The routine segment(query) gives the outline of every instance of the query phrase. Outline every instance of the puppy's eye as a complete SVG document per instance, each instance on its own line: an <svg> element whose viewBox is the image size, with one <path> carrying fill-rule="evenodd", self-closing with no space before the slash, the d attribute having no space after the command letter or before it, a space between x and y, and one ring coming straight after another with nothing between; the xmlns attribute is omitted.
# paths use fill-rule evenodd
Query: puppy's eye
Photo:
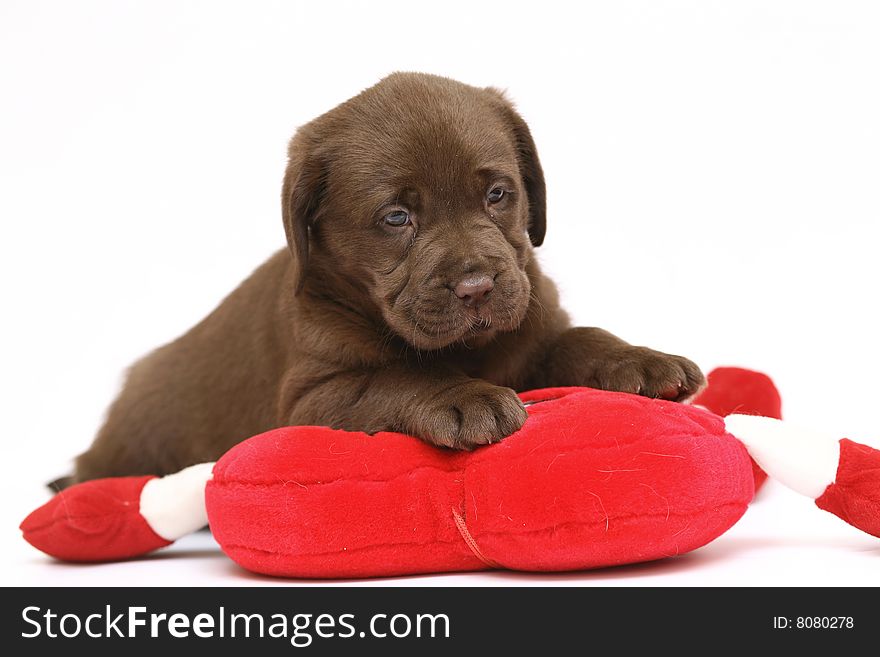
<svg viewBox="0 0 880 657"><path fill-rule="evenodd" d="M487 197L487 201L491 204L495 204L501 201L505 197L506 193L504 189L500 187L495 187L488 192Z"/></svg>
<svg viewBox="0 0 880 657"><path fill-rule="evenodd" d="M397 210L392 212L391 212L384 216L383 220L387 225L395 227L401 227L410 223L410 218L408 212L401 210Z"/></svg>

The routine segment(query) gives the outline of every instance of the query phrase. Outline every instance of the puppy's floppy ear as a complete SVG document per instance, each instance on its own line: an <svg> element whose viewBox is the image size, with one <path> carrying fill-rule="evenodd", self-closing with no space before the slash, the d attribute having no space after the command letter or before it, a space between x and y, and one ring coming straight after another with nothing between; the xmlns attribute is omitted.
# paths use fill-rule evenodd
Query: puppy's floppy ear
<svg viewBox="0 0 880 657"><path fill-rule="evenodd" d="M527 124L514 108L502 91L491 87L486 90L493 96L495 103L509 127L514 139L521 176L528 197L529 207L529 220L528 231L531 243L535 246L539 246L543 243L546 231L546 190L543 172L533 138Z"/></svg>
<svg viewBox="0 0 880 657"><path fill-rule="evenodd" d="M294 259L296 274L295 292L299 293L304 285L309 255L309 240L310 232L318 213L324 193L324 168L310 146L305 135L297 133L291 141L288 150L288 163L282 189L282 212L285 231L289 248Z"/></svg>

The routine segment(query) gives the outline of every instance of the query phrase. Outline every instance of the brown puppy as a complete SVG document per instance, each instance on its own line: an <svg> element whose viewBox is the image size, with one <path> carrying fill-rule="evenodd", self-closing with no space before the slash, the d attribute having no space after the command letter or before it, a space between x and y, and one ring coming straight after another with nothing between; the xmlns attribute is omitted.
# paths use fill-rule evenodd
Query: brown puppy
<svg viewBox="0 0 880 657"><path fill-rule="evenodd" d="M282 425L323 425L350 430L406 432L440 446L465 450L500 440L520 428L527 415L514 390L551 386L581 385L679 400L693 395L703 384L703 375L690 360L630 345L598 328L571 328L551 282L541 274L531 252L545 237L545 185L536 149L527 126L500 92L422 74L395 74L299 129L292 140L282 196L283 216L289 249L274 255L197 326L136 364L92 446L76 460L75 480L144 473L168 473L197 462L213 460L248 436Z"/></svg>

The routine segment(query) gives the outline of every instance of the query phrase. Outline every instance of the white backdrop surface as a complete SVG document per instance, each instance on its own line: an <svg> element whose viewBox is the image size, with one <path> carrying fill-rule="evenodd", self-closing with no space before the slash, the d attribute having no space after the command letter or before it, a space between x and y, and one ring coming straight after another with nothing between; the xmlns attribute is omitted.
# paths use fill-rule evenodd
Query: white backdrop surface
<svg viewBox="0 0 880 657"><path fill-rule="evenodd" d="M41 484L70 468L70 458L88 446L127 364L188 328L283 242L279 197L287 141L295 128L395 70L419 70L507 89L530 124L544 164L549 196L548 236L539 254L577 323L602 326L633 342L689 356L707 370L722 363L750 366L772 374L782 391L786 418L877 445L880 432L877 406L880 203L880 6L871 2L444 2L62 2L6 0L0 7L0 282L2 293L0 401L6 449L0 520L4 584L276 584L245 574L220 554L207 533L151 559L96 567L74 567L52 563L20 540L17 523L47 496ZM597 572L549 576L498 573L393 579L385 584L592 584L607 585L880 584L880 543L772 484L739 524L710 546L676 560Z"/></svg>

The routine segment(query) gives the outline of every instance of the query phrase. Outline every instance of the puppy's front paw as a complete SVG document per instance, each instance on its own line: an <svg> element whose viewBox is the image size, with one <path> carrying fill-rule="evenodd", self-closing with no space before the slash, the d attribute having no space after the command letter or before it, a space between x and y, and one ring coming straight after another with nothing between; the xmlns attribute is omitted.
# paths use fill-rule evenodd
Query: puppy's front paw
<svg viewBox="0 0 880 657"><path fill-rule="evenodd" d="M421 409L416 435L431 443L455 449L471 450L481 445L497 442L518 430L526 420L527 413L521 401L514 391L508 388L496 386L481 380L471 380L443 392Z"/></svg>
<svg viewBox="0 0 880 657"><path fill-rule="evenodd" d="M628 346L615 351L597 370L595 378L598 387L605 390L627 392L649 397L677 401L683 401L696 395L705 385L705 378L700 369L691 361L683 357L667 354L642 347Z"/></svg>

